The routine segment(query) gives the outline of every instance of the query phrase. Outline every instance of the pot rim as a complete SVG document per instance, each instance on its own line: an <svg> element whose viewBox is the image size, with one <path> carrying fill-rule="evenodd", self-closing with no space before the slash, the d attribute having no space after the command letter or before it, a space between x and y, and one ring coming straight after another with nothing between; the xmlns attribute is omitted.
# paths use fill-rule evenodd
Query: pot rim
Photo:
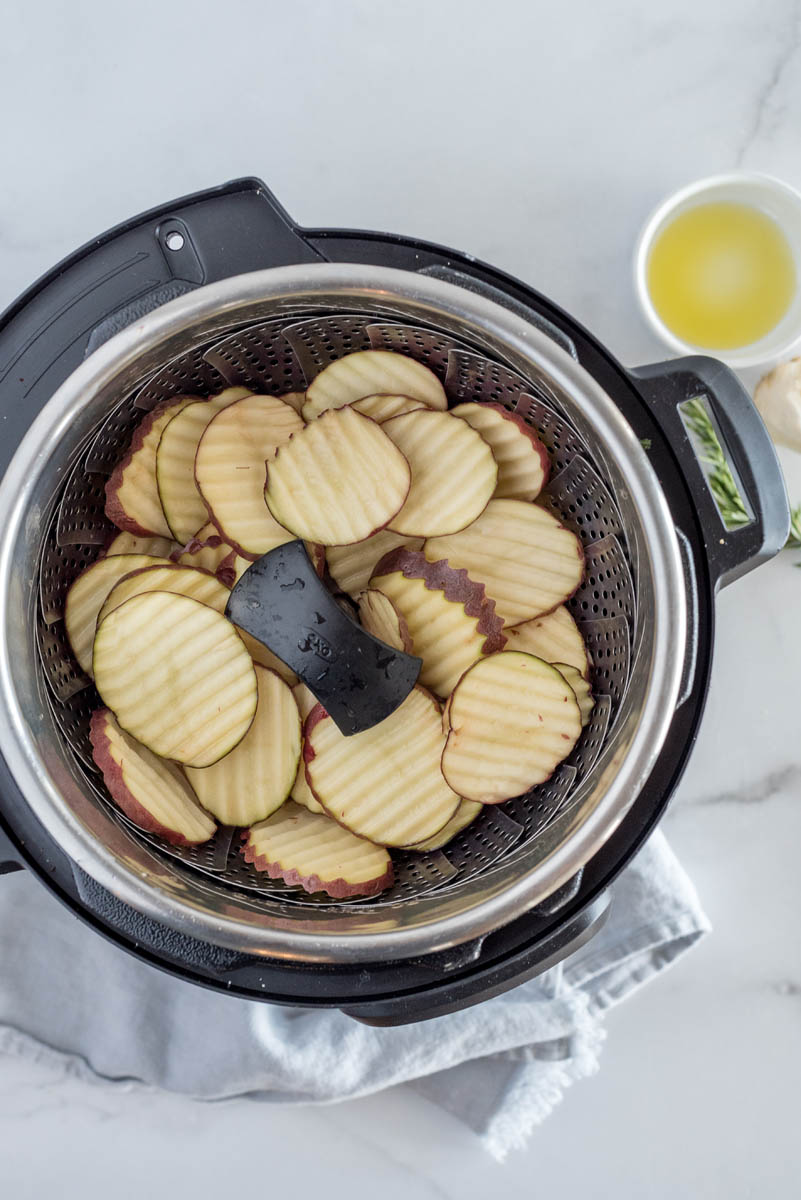
<svg viewBox="0 0 801 1200"><path fill-rule="evenodd" d="M442 280L397 269L349 264L314 263L253 272L199 288L145 315L101 346L62 384L24 436L0 486L0 691L8 719L0 725L0 751L30 809L71 860L119 899L150 918L197 938L248 953L309 962L356 962L397 959L431 953L483 935L525 913L571 878L601 847L627 813L658 756L676 707L684 665L688 623L682 559L668 503L644 449L611 398L576 361L534 326L491 299ZM142 356L197 328L217 330L259 320L246 310L270 300L319 305L322 296L345 309L365 303L406 306L435 325L438 318L455 320L503 346L510 359L542 369L580 405L582 415L607 454L625 474L629 498L636 508L649 558L654 597L653 646L647 695L622 761L613 756L601 777L605 790L595 807L546 858L508 884L483 889L483 898L462 911L450 911L446 896L441 896L443 916L422 923L378 907L359 931L342 932L348 913L322 927L299 908L298 918L259 920L233 897L213 912L165 889L165 864L150 854L151 871L122 853L102 843L63 798L56 779L38 754L27 715L15 685L9 629L20 607L19 580L13 575L14 549L26 519L35 484L62 436L87 403L136 366ZM415 901L397 907L412 914Z"/></svg>

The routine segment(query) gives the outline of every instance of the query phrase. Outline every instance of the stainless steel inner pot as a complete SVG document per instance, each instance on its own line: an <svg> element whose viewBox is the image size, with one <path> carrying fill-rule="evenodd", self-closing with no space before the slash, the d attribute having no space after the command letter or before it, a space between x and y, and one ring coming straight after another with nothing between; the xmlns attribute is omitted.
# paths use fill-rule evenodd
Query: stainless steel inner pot
<svg viewBox="0 0 801 1200"><path fill-rule="evenodd" d="M670 511L647 455L610 398L562 346L519 316L486 297L433 276L383 268L320 263L254 272L198 289L139 320L96 350L63 384L26 434L0 487L0 750L35 815L76 864L120 899L153 919L214 944L298 962L371 962L419 956L475 938L513 919L553 893L596 853L630 808L658 755L679 698L688 644L682 558ZM273 382L275 391L301 386L327 361L361 345L380 345L417 355L439 369L451 397L499 400L548 433L556 473L543 500L580 533L588 560L588 580L572 603L596 658L598 714L568 766L549 783L504 807L495 824L479 825L449 860L407 866L389 900L346 904L325 903L269 885L257 892L232 866L227 846L213 846L206 861L176 857L121 819L82 760L79 741L80 703L58 630L58 607L47 608L67 575L96 553L90 501L97 474L112 469L141 410L178 391L218 391L234 368Z"/></svg>

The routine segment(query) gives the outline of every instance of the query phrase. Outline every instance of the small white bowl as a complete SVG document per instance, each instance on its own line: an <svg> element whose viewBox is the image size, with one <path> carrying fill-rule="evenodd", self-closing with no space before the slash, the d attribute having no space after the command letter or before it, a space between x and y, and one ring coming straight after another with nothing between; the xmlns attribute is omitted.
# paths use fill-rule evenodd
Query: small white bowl
<svg viewBox="0 0 801 1200"><path fill-rule="evenodd" d="M746 172L732 172L702 179L683 187L666 198L650 216L639 237L634 258L635 288L642 311L656 334L672 349L679 352L711 355L735 367L762 365L785 357L801 339L801 193L782 181L766 175ZM795 295L786 313L772 330L760 339L742 347L721 349L697 346L678 337L662 320L652 303L647 283L647 266L649 254L655 239L665 226L680 213L698 205L698 203L737 203L749 205L771 216L783 231L794 257L797 281Z"/></svg>

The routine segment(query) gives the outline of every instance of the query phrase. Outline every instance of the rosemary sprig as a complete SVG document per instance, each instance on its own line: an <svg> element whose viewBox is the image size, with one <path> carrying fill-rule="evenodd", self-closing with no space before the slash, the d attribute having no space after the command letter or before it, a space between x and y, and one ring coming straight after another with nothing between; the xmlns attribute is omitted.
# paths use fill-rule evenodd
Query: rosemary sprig
<svg viewBox="0 0 801 1200"><path fill-rule="evenodd" d="M688 427L697 439L701 462L708 468L707 479L725 526L730 529L749 523L752 518L746 509L723 451L713 424L703 403L699 398L684 403L681 407Z"/></svg>

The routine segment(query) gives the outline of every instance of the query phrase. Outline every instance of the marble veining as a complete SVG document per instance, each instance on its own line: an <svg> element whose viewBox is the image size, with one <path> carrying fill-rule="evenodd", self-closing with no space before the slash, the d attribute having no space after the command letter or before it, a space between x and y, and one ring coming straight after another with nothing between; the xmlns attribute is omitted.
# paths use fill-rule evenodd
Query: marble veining
<svg viewBox="0 0 801 1200"><path fill-rule="evenodd" d="M143 0L126 8L89 0L77 6L15 5L5 13L0 65L5 175L0 195L0 306L82 242L139 210L238 175L259 173L301 223L391 229L460 246L528 280L574 313L629 365L667 357L638 314L631 285L631 255L639 226L665 192L698 176L743 166L801 183L801 0L667 0L657 11L634 0L579 0L568 6L470 0L264 4ZM200 1104L129 1083L98 1086L77 1070L10 1054L0 1057L0 1193L12 1200L39 1200L57 1190L67 1200L184 1196L210 1200L241 1186L296 1196L322 1191L333 1200L376 1189L383 1199L481 1200L502 1190L511 1198L554 1194L634 1200L745 1200L755 1195L795 1200L801 1168L797 1123L801 1043L800 721L801 555L788 554L721 593L711 694L697 747L663 827L698 888L715 931L665 976L610 1014L600 1072L576 1086L524 1151L499 1168L458 1121L406 1087L337 1107L280 1109L245 1100ZM801 501L801 455L782 454L790 495ZM14 965L0 962L0 992Z"/></svg>

